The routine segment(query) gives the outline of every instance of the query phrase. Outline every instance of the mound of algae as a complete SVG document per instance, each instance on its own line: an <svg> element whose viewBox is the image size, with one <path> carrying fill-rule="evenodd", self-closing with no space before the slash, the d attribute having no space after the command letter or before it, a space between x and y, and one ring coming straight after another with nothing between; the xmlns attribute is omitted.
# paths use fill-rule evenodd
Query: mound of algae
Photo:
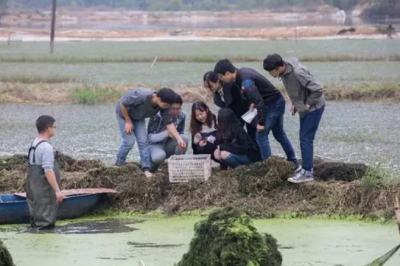
<svg viewBox="0 0 400 266"><path fill-rule="evenodd" d="M10 254L8 250L4 245L2 241L0 239L0 266L14 266L14 265L11 254Z"/></svg>
<svg viewBox="0 0 400 266"><path fill-rule="evenodd" d="M183 255L182 260L175 266L271 266L280 266L282 263L282 256L278 249L276 238L268 234L261 235L253 225L251 219L245 214L234 208L227 207L214 211L209 215L207 220L198 222L195 226L195 235L190 244L189 251Z"/></svg>

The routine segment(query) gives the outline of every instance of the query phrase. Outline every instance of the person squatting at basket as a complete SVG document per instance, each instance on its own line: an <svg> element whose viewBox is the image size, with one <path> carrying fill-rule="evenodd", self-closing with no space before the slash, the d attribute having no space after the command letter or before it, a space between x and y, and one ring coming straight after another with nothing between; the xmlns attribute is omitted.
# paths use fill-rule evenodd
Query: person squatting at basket
<svg viewBox="0 0 400 266"><path fill-rule="evenodd" d="M150 170L154 171L162 162L168 158L173 155L180 155L186 153L187 148L183 149L180 148L176 140L171 135L168 131L161 115L160 112L154 116L149 119L148 128L148 137L150 144L150 156L152 165ZM184 135L186 114L181 110L183 102L181 96L175 95L174 103L171 104L170 111L172 122L183 140L188 146L188 137Z"/></svg>

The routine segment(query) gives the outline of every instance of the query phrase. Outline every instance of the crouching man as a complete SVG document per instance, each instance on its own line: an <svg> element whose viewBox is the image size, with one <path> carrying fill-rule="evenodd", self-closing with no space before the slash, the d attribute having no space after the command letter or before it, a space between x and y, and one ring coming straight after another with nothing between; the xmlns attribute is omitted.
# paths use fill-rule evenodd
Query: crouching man
<svg viewBox="0 0 400 266"><path fill-rule="evenodd" d="M56 131L55 120L53 117L44 115L39 117L36 122L36 126L39 134L37 138L33 141L29 149L28 158L29 156L29 163L28 174L26 184L26 194L31 220L31 227L40 230L47 229L51 229L55 226L58 204L62 202L64 198L64 196L60 190L60 173L54 159L54 153L52 145L49 143L50 139L54 136Z"/></svg>
<svg viewBox="0 0 400 266"><path fill-rule="evenodd" d="M162 117L160 113L158 113L154 116L150 118L148 126L148 137L150 144L150 155L152 166L152 170L155 170L161 163L172 155L176 155L185 154L187 149L188 141L188 137L184 135L186 114L181 110L183 102L181 97L178 95L176 95L173 102L170 107L170 111L172 122L183 141L185 142L186 146L185 148L180 147L178 143L175 138L171 137L171 133L168 132L165 122Z"/></svg>

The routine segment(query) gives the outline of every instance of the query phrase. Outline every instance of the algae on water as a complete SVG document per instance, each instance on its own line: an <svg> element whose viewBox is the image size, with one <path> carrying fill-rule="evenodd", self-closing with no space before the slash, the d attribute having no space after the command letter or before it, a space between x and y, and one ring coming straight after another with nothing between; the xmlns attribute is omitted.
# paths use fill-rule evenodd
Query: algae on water
<svg viewBox="0 0 400 266"><path fill-rule="evenodd" d="M0 239L0 266L14 266L14 265L11 254L10 254L8 250L4 245L2 241Z"/></svg>
<svg viewBox="0 0 400 266"><path fill-rule="evenodd" d="M207 220L198 222L195 226L195 235L190 244L189 251L183 255L182 259L176 266L278 266L282 265L282 258L281 254L278 250L276 238L268 234L263 235L259 233L248 216L234 208L228 207L213 212L209 215Z"/></svg>

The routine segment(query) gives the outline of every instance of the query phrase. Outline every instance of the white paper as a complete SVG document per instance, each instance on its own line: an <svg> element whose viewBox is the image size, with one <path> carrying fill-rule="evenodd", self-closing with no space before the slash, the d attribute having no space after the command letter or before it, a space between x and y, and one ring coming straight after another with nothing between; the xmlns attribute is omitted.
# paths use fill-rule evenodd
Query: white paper
<svg viewBox="0 0 400 266"><path fill-rule="evenodd" d="M257 109L252 109L254 110L250 110L243 115L242 118L246 123L251 124L251 123L257 115L258 114Z"/></svg>

